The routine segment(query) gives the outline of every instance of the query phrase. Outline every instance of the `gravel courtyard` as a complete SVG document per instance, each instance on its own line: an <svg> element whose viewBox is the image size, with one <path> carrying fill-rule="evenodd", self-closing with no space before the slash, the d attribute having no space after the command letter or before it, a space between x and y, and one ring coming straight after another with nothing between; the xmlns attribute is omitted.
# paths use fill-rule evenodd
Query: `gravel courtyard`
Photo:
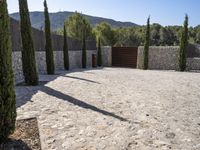
<svg viewBox="0 0 200 150"><path fill-rule="evenodd" d="M200 73L185 73L166 71L146 71L133 69L117 68L105 68L93 70L76 70L73 72L61 72L60 74L51 76L40 76L41 86L32 87L16 86L17 98L17 107L18 119L24 119L37 116L43 150L136 150L163 150L167 149L180 150L200 150Z"/></svg>

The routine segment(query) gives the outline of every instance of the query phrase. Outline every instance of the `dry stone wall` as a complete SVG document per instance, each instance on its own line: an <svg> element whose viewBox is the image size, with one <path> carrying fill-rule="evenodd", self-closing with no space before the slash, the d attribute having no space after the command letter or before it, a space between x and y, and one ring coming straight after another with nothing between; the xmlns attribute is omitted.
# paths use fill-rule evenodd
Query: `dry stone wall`
<svg viewBox="0 0 200 150"><path fill-rule="evenodd" d="M22 66L21 53L20 51L13 51L13 68L15 75L15 82L18 83L22 81L23 81L24 77L23 76ZM80 50L78 51L69 51L69 53L70 69L72 69L81 68L82 64L81 65L82 55L82 51ZM46 74L46 61L45 52L43 51L37 51L36 54L36 59L38 72L41 74ZM64 70L63 53L63 51L54 51L54 58L55 66L56 70ZM87 53L87 66L88 68L92 67L92 54L96 54L96 50L88 50Z"/></svg>
<svg viewBox="0 0 200 150"><path fill-rule="evenodd" d="M178 59L179 47L177 46L151 46L149 49L149 69L162 70L178 70ZM198 57L188 57L187 60L187 70L200 70L200 58ZM143 60L144 56L143 55L144 51L144 47L139 47L138 50L138 54L137 67L138 69L142 69L143 65ZM188 50L190 50L189 48Z"/></svg>
<svg viewBox="0 0 200 150"><path fill-rule="evenodd" d="M200 58L188 58L187 61L187 70L200 70Z"/></svg>
<svg viewBox="0 0 200 150"><path fill-rule="evenodd" d="M102 49L102 65L106 67L111 67L112 65L112 47L110 46L103 46Z"/></svg>
<svg viewBox="0 0 200 150"><path fill-rule="evenodd" d="M15 75L15 79L16 83L21 82L23 79L22 63L21 58L21 52L22 46L20 32L20 23L12 18L10 19L11 37L13 53L13 68ZM41 75L42 74L46 73L46 64L45 47L45 43L44 32L36 29L32 28L32 35L34 43L34 47L36 51L36 59L38 71ZM70 69L81 68L82 58L82 50L81 52L82 46L82 42L78 40L74 39L68 37L69 58L70 64ZM63 55L63 50L62 52L63 46L63 37L58 35L52 34L52 42L54 53L54 58L55 66L56 70L64 70ZM88 50L87 53L87 66L90 67L92 66L92 54L96 54L96 41L94 40L87 40L86 42L86 46Z"/></svg>

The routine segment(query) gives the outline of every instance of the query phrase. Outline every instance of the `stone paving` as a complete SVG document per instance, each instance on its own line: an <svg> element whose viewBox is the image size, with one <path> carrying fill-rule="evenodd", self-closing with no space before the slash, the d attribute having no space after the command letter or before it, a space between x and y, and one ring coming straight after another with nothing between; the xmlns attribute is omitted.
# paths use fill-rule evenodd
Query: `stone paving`
<svg viewBox="0 0 200 150"><path fill-rule="evenodd" d="M18 119L37 117L43 150L136 150L160 150L171 149L176 150L180 149L185 150L200 150L200 73L183 73L168 71L145 71L132 69L114 68L105 68L93 70L76 70L73 72L62 72L58 75L48 76L40 76L41 85L34 87L16 86L17 100L17 107Z"/></svg>

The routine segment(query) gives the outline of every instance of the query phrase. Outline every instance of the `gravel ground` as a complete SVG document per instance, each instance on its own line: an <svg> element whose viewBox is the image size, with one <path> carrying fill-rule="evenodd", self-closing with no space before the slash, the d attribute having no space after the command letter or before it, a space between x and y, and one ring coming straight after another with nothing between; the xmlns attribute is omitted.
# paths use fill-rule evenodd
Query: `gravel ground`
<svg viewBox="0 0 200 150"><path fill-rule="evenodd" d="M37 120L36 118L29 118L31 119L21 120L16 121L16 125L14 133L11 135L10 136L8 140L4 144L0 144L0 150L41 150L40 139L38 127Z"/></svg>
<svg viewBox="0 0 200 150"><path fill-rule="evenodd" d="M41 76L39 80L43 81L40 86L32 87L16 86L17 98L17 105L18 119L37 117L40 133L42 146L43 150L136 150L163 150L167 149L196 150L200 150L200 73L184 73L168 71L145 71L132 69L114 68L105 68L93 70L77 70L73 72L63 72L59 75L49 76ZM51 81L47 83L44 81Z"/></svg>

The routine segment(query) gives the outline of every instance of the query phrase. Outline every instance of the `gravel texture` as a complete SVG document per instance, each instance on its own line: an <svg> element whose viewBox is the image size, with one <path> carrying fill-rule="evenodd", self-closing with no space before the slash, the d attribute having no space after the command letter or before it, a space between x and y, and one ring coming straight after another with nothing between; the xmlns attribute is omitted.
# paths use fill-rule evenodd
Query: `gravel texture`
<svg viewBox="0 0 200 150"><path fill-rule="evenodd" d="M40 139L38 127L37 123L37 119L35 118L29 118L31 119L19 120L16 121L16 125L14 133L10 136L7 142L3 144L0 144L0 150L41 150Z"/></svg>
<svg viewBox="0 0 200 150"><path fill-rule="evenodd" d="M184 73L168 71L147 71L131 69L117 68L104 68L93 70L76 70L73 72L61 72L60 75L48 76L40 76L40 81L51 81L46 84L34 87L16 86L17 98L17 105L18 119L37 117L41 140L43 150L130 150L163 150L168 149L179 150L200 150L200 73Z"/></svg>

